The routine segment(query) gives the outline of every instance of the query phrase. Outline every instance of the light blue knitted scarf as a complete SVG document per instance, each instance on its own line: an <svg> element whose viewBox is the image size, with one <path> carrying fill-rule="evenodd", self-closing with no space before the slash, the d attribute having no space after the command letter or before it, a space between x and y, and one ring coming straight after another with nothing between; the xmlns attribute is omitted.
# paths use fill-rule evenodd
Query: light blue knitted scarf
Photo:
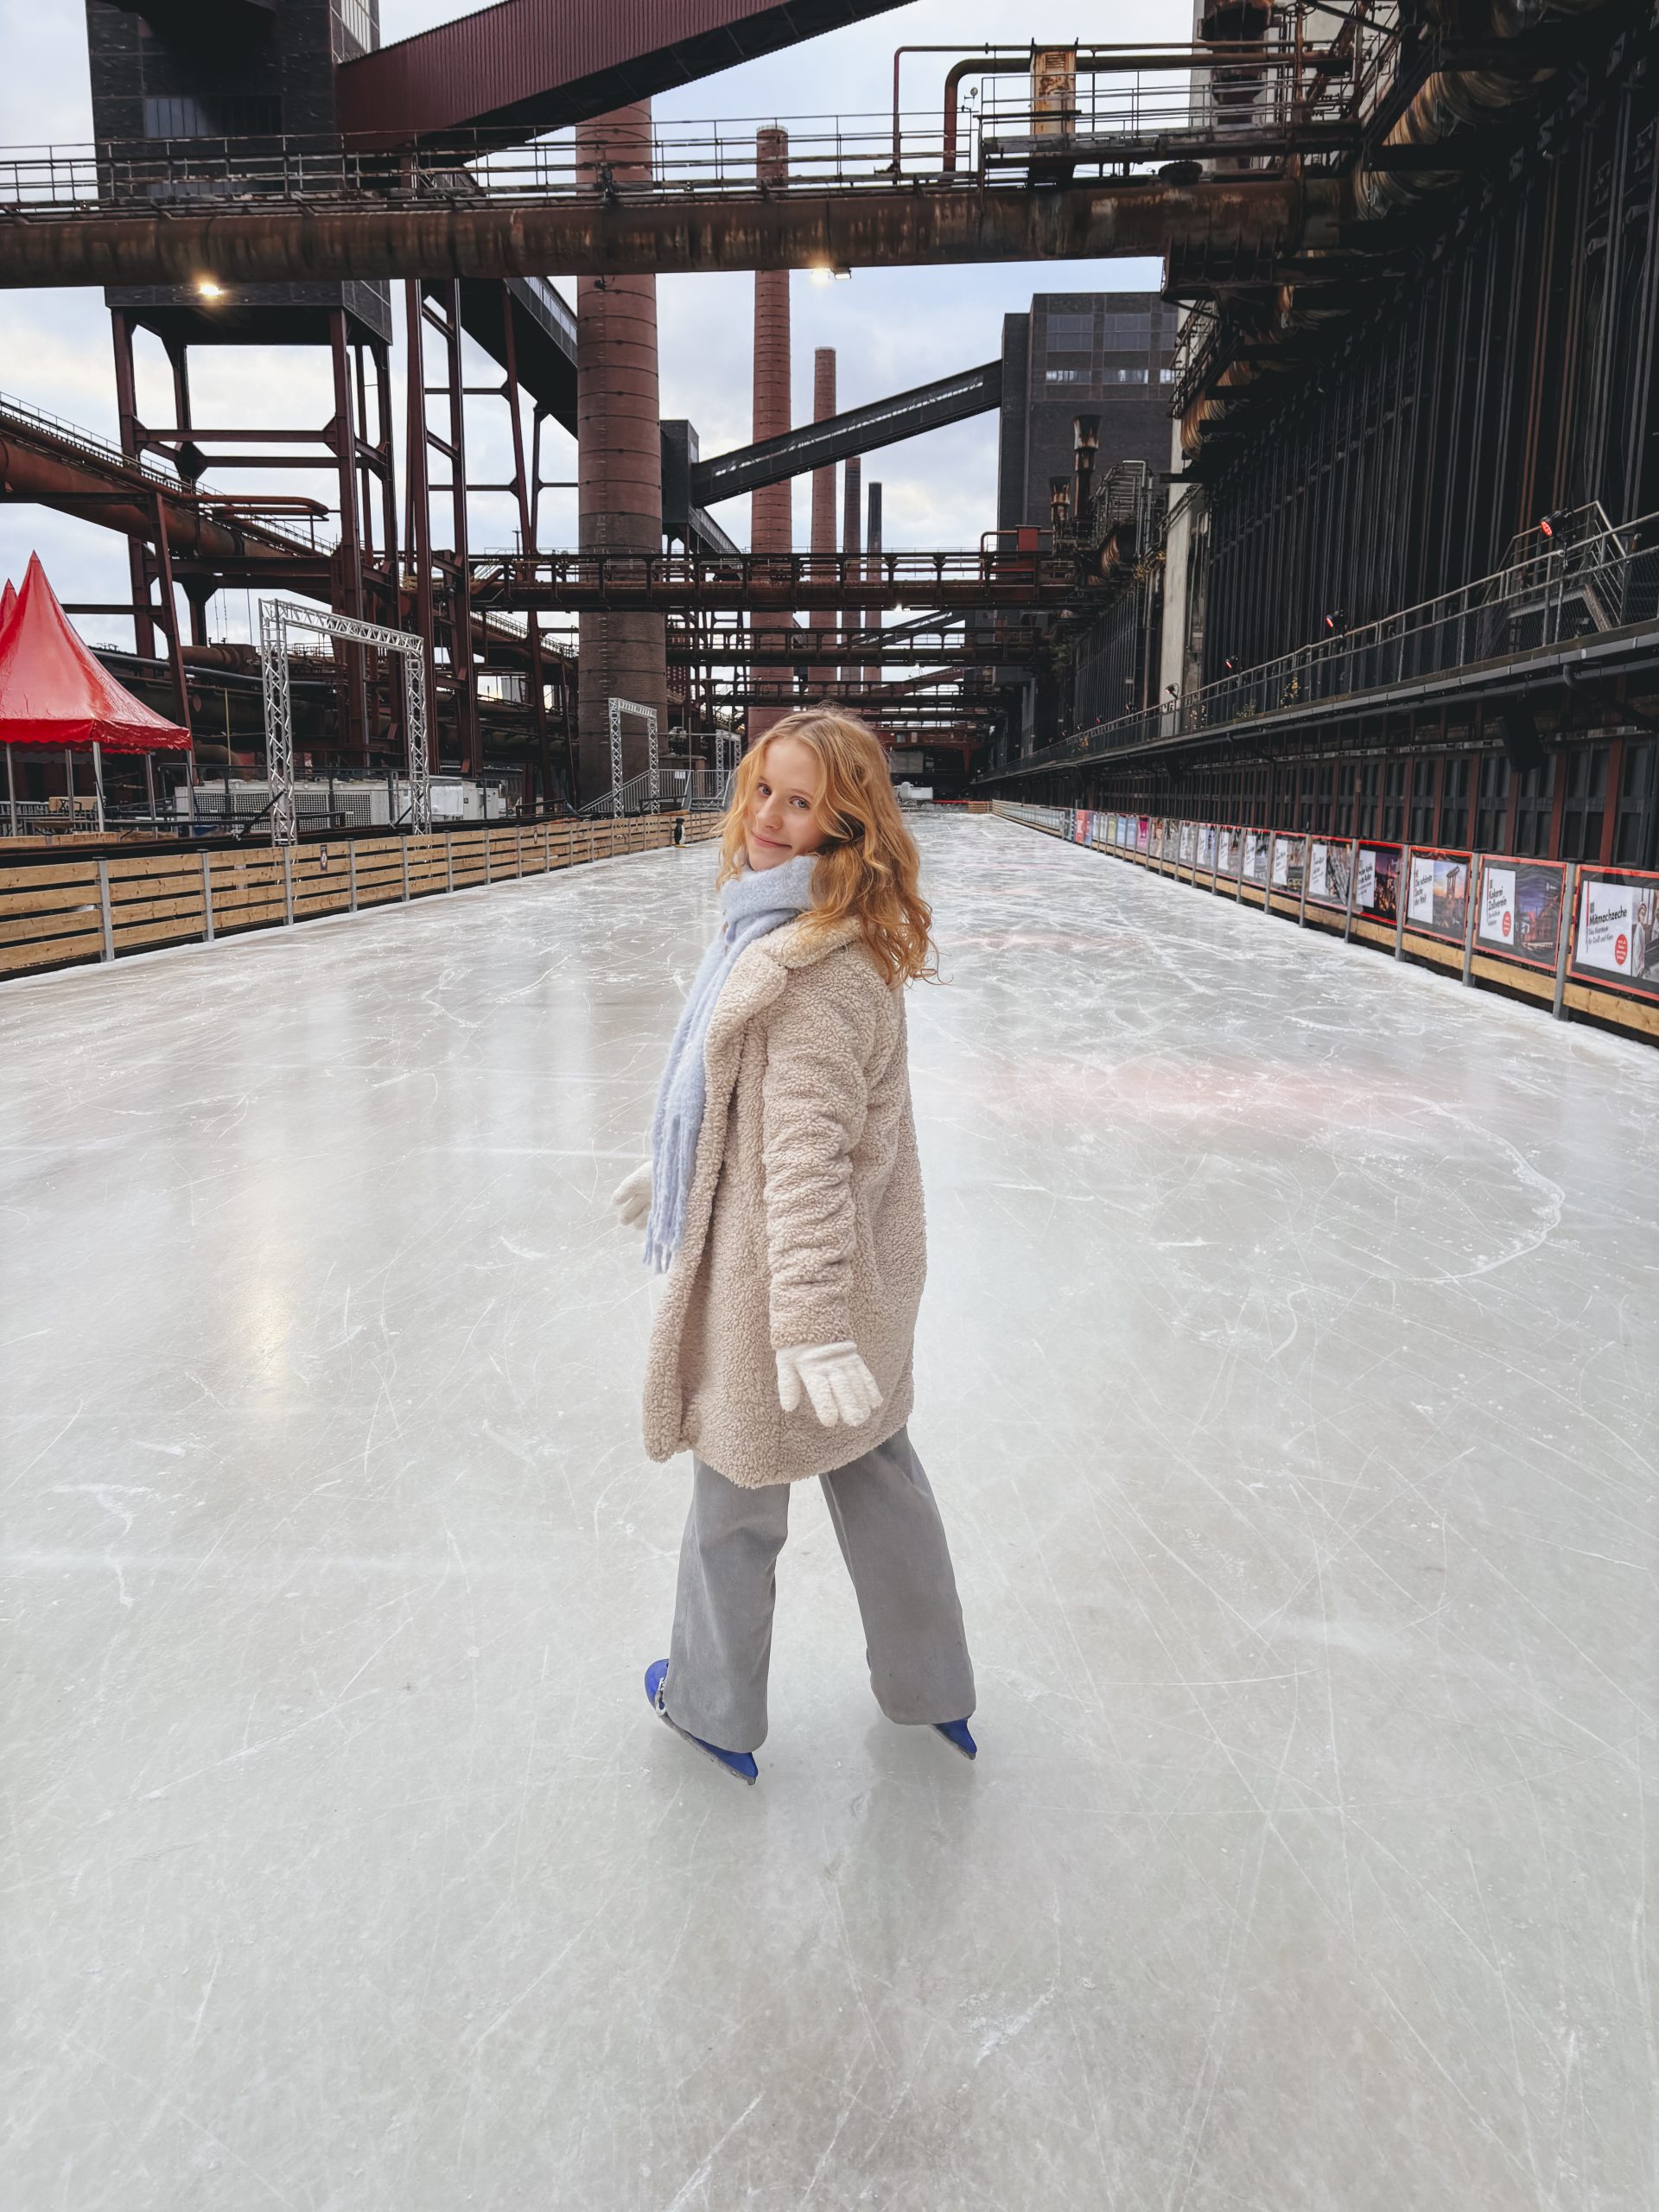
<svg viewBox="0 0 1659 2212"><path fill-rule="evenodd" d="M816 855L804 854L770 869L745 870L727 881L720 893L722 923L693 981L671 1045L654 1114L652 1132L652 1196L644 1254L647 1266L663 1273L679 1247L705 1106L704 1045L721 988L744 948L795 918L811 905Z"/></svg>

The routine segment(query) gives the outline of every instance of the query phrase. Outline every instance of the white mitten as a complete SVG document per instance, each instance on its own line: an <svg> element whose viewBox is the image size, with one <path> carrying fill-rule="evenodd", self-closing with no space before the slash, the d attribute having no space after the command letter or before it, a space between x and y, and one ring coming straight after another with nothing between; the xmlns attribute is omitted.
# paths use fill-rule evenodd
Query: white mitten
<svg viewBox="0 0 1659 2212"><path fill-rule="evenodd" d="M798 1409L804 1388L821 1425L830 1428L843 1421L848 1427L861 1426L880 1407L883 1395L854 1343L848 1341L817 1346L795 1347L779 1351L776 1355L779 1394L781 1408L787 1414Z"/></svg>
<svg viewBox="0 0 1659 2212"><path fill-rule="evenodd" d="M611 1204L616 1209L620 1226L632 1229L642 1226L649 1215L652 1195L652 1166L649 1160L630 1173L612 1193Z"/></svg>

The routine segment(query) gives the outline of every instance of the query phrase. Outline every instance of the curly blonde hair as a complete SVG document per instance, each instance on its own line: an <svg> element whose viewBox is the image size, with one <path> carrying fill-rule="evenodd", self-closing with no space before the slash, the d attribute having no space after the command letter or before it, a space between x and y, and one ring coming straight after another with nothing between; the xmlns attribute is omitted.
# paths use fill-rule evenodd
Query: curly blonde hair
<svg viewBox="0 0 1659 2212"><path fill-rule="evenodd" d="M745 866L745 829L768 743L786 737L803 742L816 754L821 774L816 810L825 836L813 877L814 904L803 918L809 929L823 931L850 917L869 952L889 983L938 979L930 907L918 893L919 857L893 795L887 754L867 725L844 711L828 706L792 713L777 722L740 763L721 830L721 883Z"/></svg>

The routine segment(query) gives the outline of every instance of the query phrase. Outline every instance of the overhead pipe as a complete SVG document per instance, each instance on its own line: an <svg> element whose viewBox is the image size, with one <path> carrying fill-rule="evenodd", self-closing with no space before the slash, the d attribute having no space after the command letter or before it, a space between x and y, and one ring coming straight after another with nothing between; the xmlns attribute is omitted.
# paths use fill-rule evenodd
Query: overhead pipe
<svg viewBox="0 0 1659 2212"><path fill-rule="evenodd" d="M51 507L147 542L154 542L156 526L153 496L157 490L166 515L168 546L174 558L236 563L265 556L307 562L307 550L287 541L224 525L192 501L151 485L124 486L117 473L83 468L37 448L0 438L0 486L10 498ZM313 565L324 565L327 555L318 552Z"/></svg>
<svg viewBox="0 0 1659 2212"><path fill-rule="evenodd" d="M957 173L960 126L959 103L961 85L969 76L996 74L1031 75L1037 54L1054 49L1035 44L1021 49L987 46L966 51L956 45L903 47L895 50L893 130L894 174L899 171L902 130L899 80L899 61L904 54L954 54L964 55L946 73L943 118L943 170L948 177ZM1258 43L1144 44L1077 48L1075 70L1077 76L1128 74L1160 70L1178 72L1249 60L1259 61L1262 50Z"/></svg>
<svg viewBox="0 0 1659 2212"><path fill-rule="evenodd" d="M230 295L243 285L362 279L601 276L831 266L861 267L1151 257L1173 248L1294 253L1336 246L1343 188L1336 178L1245 176L1193 181L1099 181L1034 192L1023 186L855 191L766 200L672 197L563 201L538 207L465 203L438 207L298 205L207 213L91 213L62 218L0 219L0 289L219 285Z"/></svg>

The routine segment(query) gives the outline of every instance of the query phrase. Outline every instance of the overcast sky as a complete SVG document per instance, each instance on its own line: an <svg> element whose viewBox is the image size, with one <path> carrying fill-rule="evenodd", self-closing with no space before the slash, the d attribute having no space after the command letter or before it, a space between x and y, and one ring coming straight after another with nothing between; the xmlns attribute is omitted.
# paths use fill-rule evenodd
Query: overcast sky
<svg viewBox="0 0 1659 2212"><path fill-rule="evenodd" d="M1155 289L1157 263L1140 260L856 271L852 280L820 287L798 276L792 284L795 417L810 414L813 348L836 347L840 405L846 409L989 359L998 351L1002 315L1026 308L1034 289ZM1076 37L1073 22L1036 23L1025 9L980 0L912 0L911 5L658 99L658 119L780 120L889 112L896 46L1019 41L1051 28L1057 37ZM717 275L664 277L659 286L662 413L691 418L706 456L749 439L753 278ZM108 315L96 291L10 293L0 390L112 439L116 429ZM995 418L987 416L868 456L865 468L884 485L888 546L970 546L995 520ZM0 0L0 140L11 146L85 140L92 135L83 16L76 0ZM321 423L328 410L326 359L302 352L235 350L191 356L197 421ZM124 542L113 534L36 507L0 505L0 573L19 576L30 549L38 548L62 596L90 600L127 596ZM1181 0L1123 0L1109 15L1115 39L1181 40L1190 35L1191 8ZM467 11L452 0L381 0L383 43ZM467 430L483 474L505 474L505 412L499 404L473 403ZM905 63L905 107L934 110L949 55L920 55ZM505 503L479 502L472 518L475 547L512 543ZM143 338L140 410L163 422L159 348ZM543 543L575 543L574 499L550 502ZM246 608L221 594L213 618L215 635L246 636ZM573 444L556 430L547 474L573 474ZM746 541L748 502L738 499L717 511L725 528ZM130 644L129 626L88 617L87 635ZM797 543L806 532L806 485L797 484Z"/></svg>

